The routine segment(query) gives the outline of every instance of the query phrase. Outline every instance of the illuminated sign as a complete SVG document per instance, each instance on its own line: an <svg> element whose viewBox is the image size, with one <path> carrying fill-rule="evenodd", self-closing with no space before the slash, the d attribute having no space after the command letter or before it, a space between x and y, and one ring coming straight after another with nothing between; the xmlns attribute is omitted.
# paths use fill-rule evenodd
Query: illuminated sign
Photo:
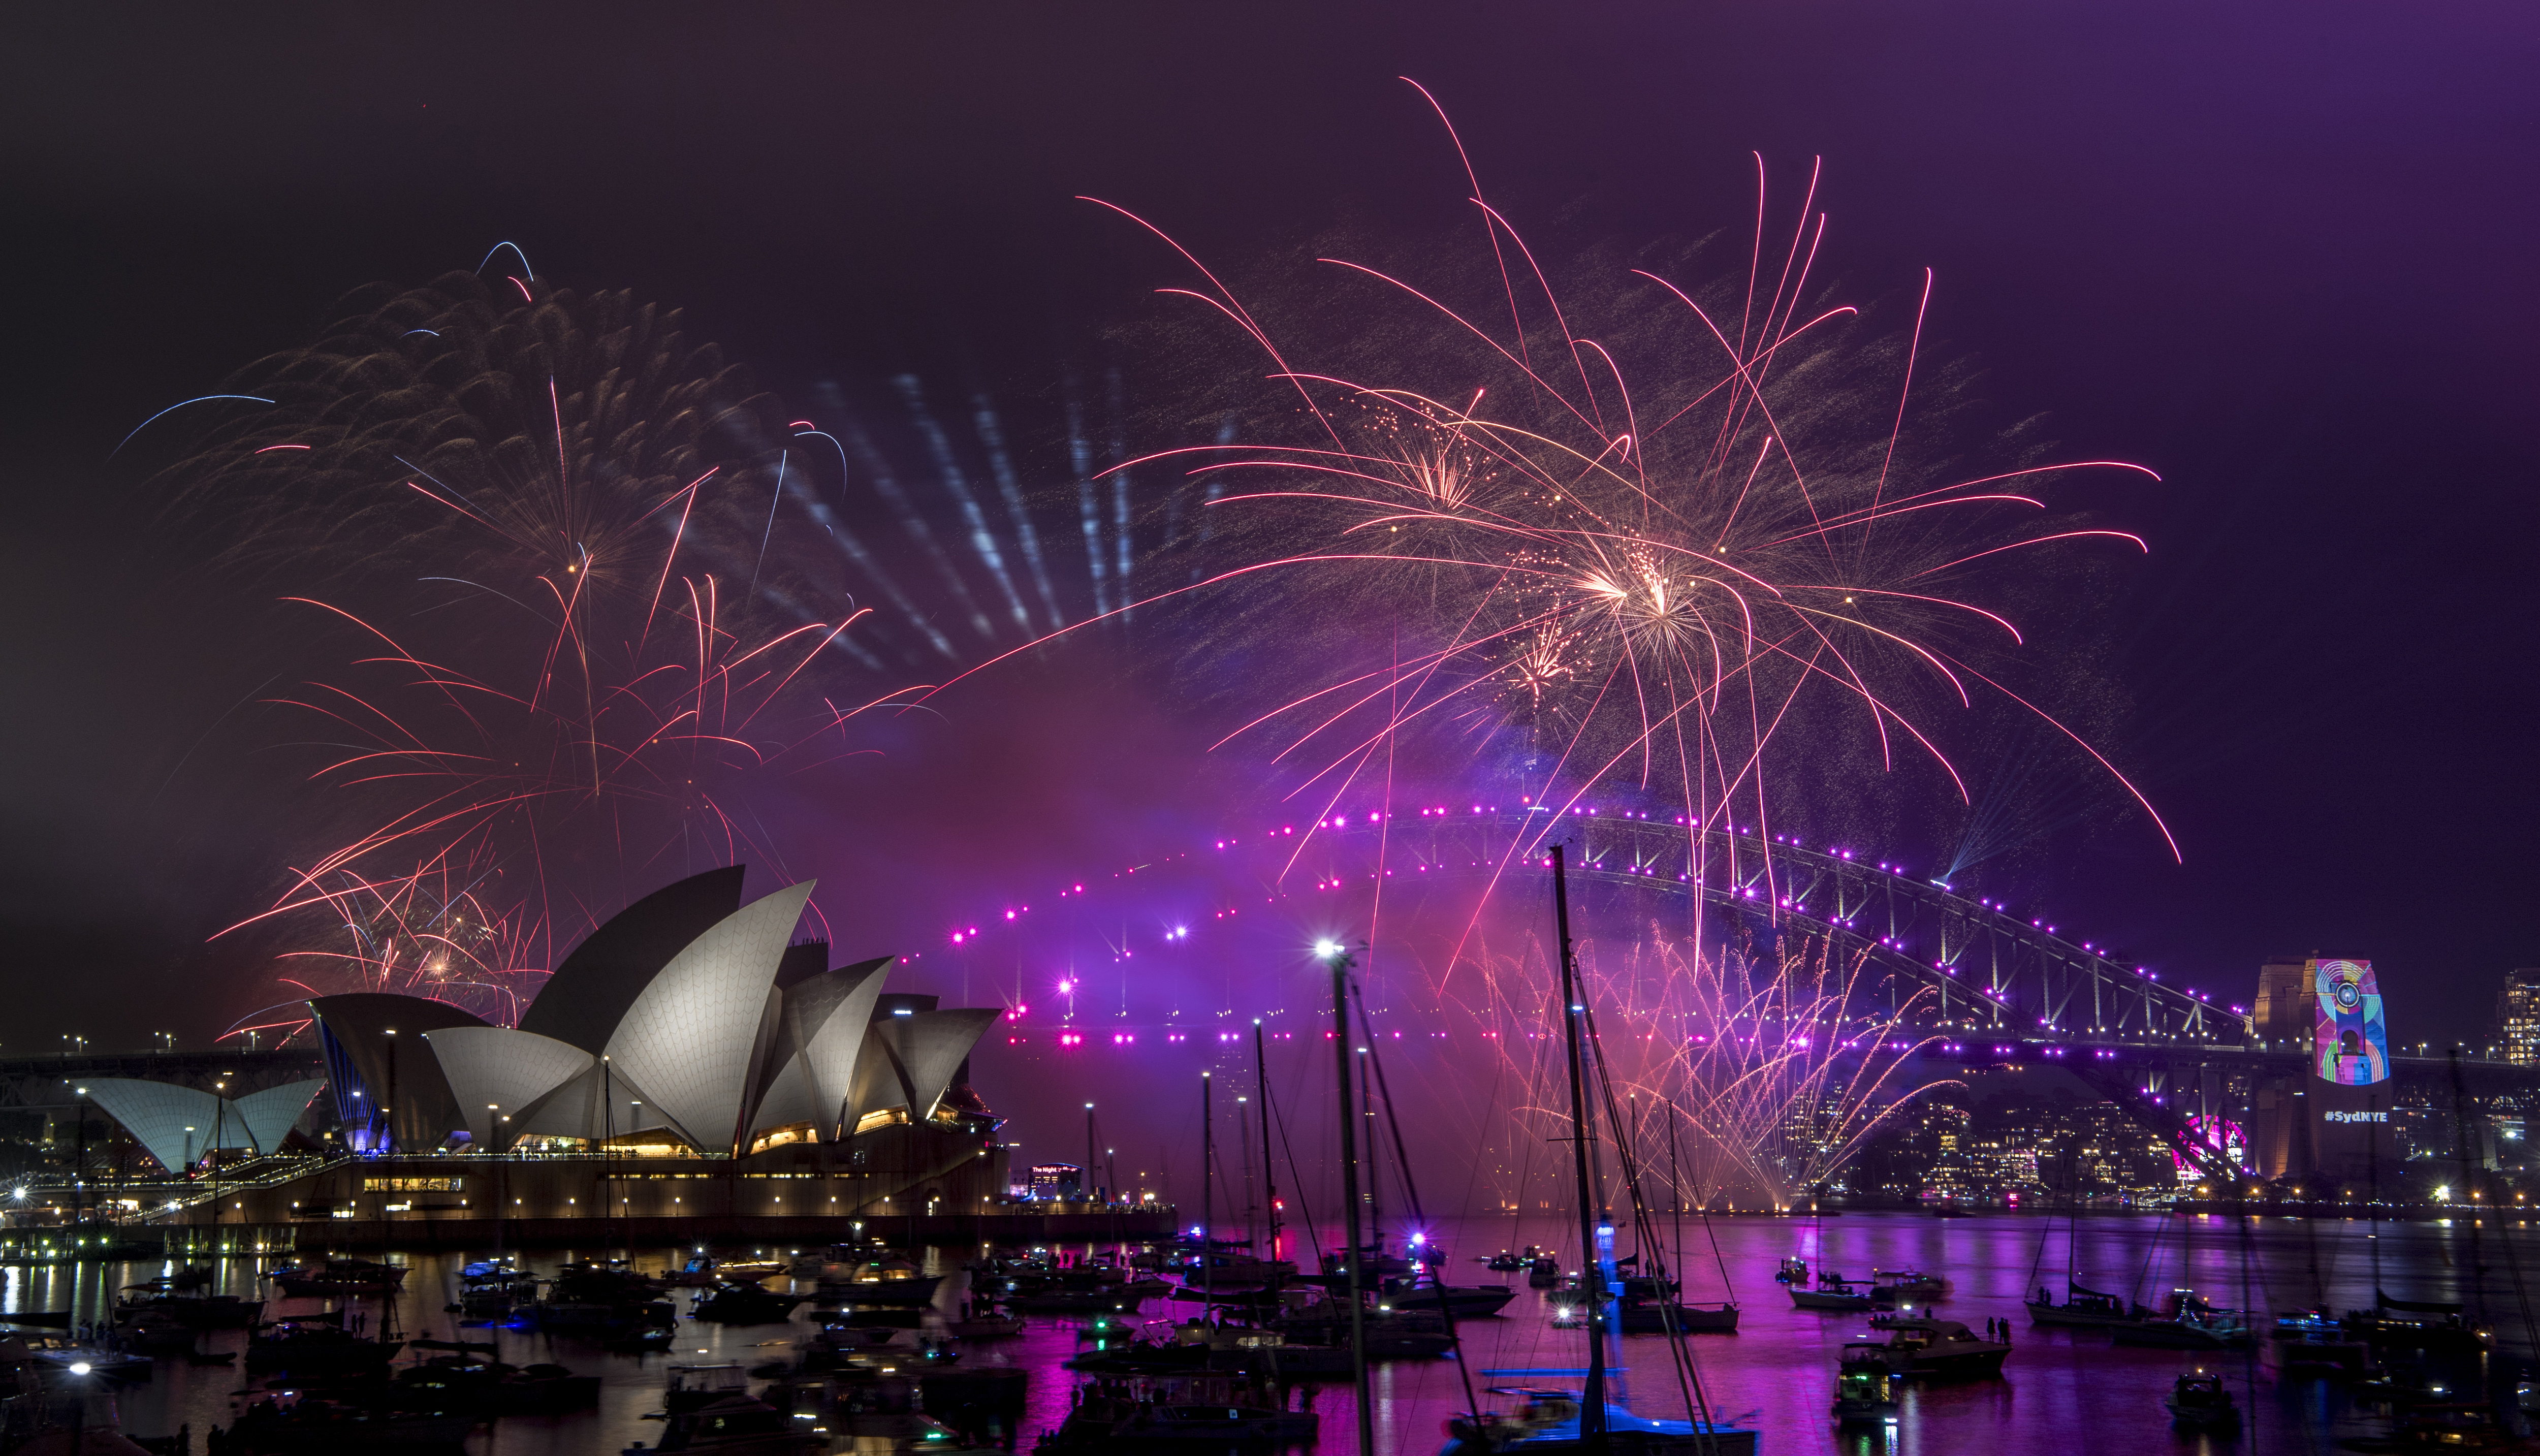
<svg viewBox="0 0 2540 1456"><path fill-rule="evenodd" d="M2355 1111L2329 1110L2324 1113L2324 1120L2330 1123L2351 1124L2374 1123L2387 1124L2389 1114L2385 1111Z"/></svg>
<svg viewBox="0 0 2540 1456"><path fill-rule="evenodd" d="M2382 999L2369 961L2313 959L2304 964L2317 998L2314 1042L2315 1070L2322 1080L2339 1085L2370 1085L2387 1079L2389 1072Z"/></svg>

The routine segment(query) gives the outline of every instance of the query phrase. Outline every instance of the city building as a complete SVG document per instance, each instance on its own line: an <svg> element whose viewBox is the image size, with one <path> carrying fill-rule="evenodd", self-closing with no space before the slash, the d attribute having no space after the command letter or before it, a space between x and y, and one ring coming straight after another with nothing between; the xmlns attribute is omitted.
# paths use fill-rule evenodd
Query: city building
<svg viewBox="0 0 2540 1456"><path fill-rule="evenodd" d="M2503 1060L2521 1066L2540 1065L2540 967L2524 967L2506 972L2499 1001L2500 1037Z"/></svg>

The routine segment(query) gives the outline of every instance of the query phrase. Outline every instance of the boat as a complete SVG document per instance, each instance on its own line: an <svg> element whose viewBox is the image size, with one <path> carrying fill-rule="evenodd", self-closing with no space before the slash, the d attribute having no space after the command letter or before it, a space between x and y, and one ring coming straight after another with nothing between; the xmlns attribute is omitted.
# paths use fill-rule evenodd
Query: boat
<svg viewBox="0 0 2540 1456"><path fill-rule="evenodd" d="M192 1329L247 1328L257 1322L263 1308L262 1300L243 1300L234 1295L179 1294L175 1281L164 1279L126 1285L115 1301L114 1312L118 1319L130 1317L146 1310L162 1311Z"/></svg>
<svg viewBox="0 0 2540 1456"><path fill-rule="evenodd" d="M535 1280L506 1261L479 1261L468 1264L461 1271L457 1300L459 1312L467 1317L491 1320L507 1319L514 1306L535 1296Z"/></svg>
<svg viewBox="0 0 2540 1456"><path fill-rule="evenodd" d="M0 1363L30 1365L40 1375L56 1379L84 1375L117 1384L151 1379L155 1369L151 1356L81 1344L61 1336L18 1334L0 1341Z"/></svg>
<svg viewBox="0 0 2540 1456"><path fill-rule="evenodd" d="M329 1259L318 1265L270 1270L266 1275L285 1295L307 1297L352 1294L379 1294L400 1289L406 1274L405 1268L367 1260Z"/></svg>
<svg viewBox="0 0 2540 1456"><path fill-rule="evenodd" d="M385 1407L401 1410L431 1410L488 1418L503 1415L548 1415L592 1408L598 1404L601 1380L598 1375L578 1375L562 1365L548 1363L515 1366L464 1352L438 1357L399 1369L393 1387L376 1397ZM418 1347L442 1348L453 1343L416 1341ZM492 1345L467 1346L468 1350L491 1353Z"/></svg>
<svg viewBox="0 0 2540 1456"><path fill-rule="evenodd" d="M797 1427L788 1414L746 1395L722 1399L697 1409L662 1416L669 1425L661 1442L651 1447L639 1441L623 1448L625 1456L656 1452L710 1452L717 1456L788 1456L828 1450L829 1435Z"/></svg>
<svg viewBox="0 0 2540 1456"><path fill-rule="evenodd" d="M1380 1294L1392 1307L1427 1312L1444 1311L1450 1319L1459 1320L1495 1316L1516 1297L1516 1291L1508 1285L1451 1286L1430 1282L1410 1283L1386 1281Z"/></svg>
<svg viewBox="0 0 2540 1456"><path fill-rule="evenodd" d="M1076 1395L1067 1419L1035 1448L1042 1451L1088 1451L1187 1450L1202 1447L1310 1443L1318 1433L1319 1418L1311 1411L1279 1409L1245 1402L1243 1383L1227 1376L1196 1375L1162 1379L1101 1377Z"/></svg>
<svg viewBox="0 0 2540 1456"><path fill-rule="evenodd" d="M1678 1421L1646 1419L1629 1410L1618 1360L1619 1299L1626 1285L1614 1255L1614 1220L1594 1218L1600 1184L1592 1169L1595 1127L1583 1071L1599 1052L1587 1031L1586 997L1578 989L1579 974L1566 895L1566 845L1549 846L1558 933L1560 986L1567 1064L1576 1203L1582 1213L1583 1290L1598 1309L1585 1341L1588 1363L1581 1369L1484 1369L1477 1373L1487 1379L1524 1382L1489 1386L1492 1393L1517 1402L1510 1411L1467 1411L1449 1419L1444 1456L1571 1456L1624 1451L1634 1456L1756 1456L1759 1432L1719 1419ZM1636 1215L1645 1208L1637 1169L1627 1155L1622 1166ZM1638 1228L1645 1250L1657 1247L1653 1228ZM1348 961L1334 960L1336 982ZM1653 1288L1668 1290L1662 1274Z"/></svg>
<svg viewBox="0 0 2540 1456"><path fill-rule="evenodd" d="M154 1308L146 1308L128 1317L118 1329L118 1336L128 1348L146 1354L180 1354L192 1349L197 1339L197 1331L177 1320L173 1314Z"/></svg>
<svg viewBox="0 0 2540 1456"><path fill-rule="evenodd" d="M2204 1351L2245 1348L2253 1343L2252 1333L2239 1311L2219 1309L2197 1296L2191 1288L2172 1290L2170 1315L2110 1326L2115 1344L2136 1347Z"/></svg>
<svg viewBox="0 0 2540 1456"><path fill-rule="evenodd" d="M820 1287L846 1301L863 1304L926 1305L933 1302L944 1276L925 1276L914 1263L895 1258L868 1263L840 1277L822 1276Z"/></svg>
<svg viewBox="0 0 2540 1456"><path fill-rule="evenodd" d="M246 1367L252 1372L286 1371L295 1376L355 1372L387 1365L404 1346L402 1341L377 1341L341 1328L340 1313L326 1316L298 1316L267 1323L248 1336Z"/></svg>
<svg viewBox="0 0 2540 1456"><path fill-rule="evenodd" d="M1893 1388L1898 1375L1891 1363L1889 1346L1873 1342L1849 1342L1841 1352L1832 1415L1837 1421L1847 1424L1882 1421L1892 1417L1898 1406Z"/></svg>
<svg viewBox="0 0 2540 1456"><path fill-rule="evenodd" d="M2092 1290L2069 1281L2066 1300L2058 1305L2043 1286L2035 1299L2025 1301L2033 1325L2070 1328L2107 1328L2141 1323L2152 1316L2152 1311L2101 1291Z"/></svg>
<svg viewBox="0 0 2540 1456"><path fill-rule="evenodd" d="M1493 1387L1490 1394L1515 1397L1518 1403L1513 1411L1456 1416L1447 1421L1448 1440L1441 1456L1496 1456L1507 1451L1531 1456L1581 1456L1589 1449L1589 1438L1582 1433L1583 1405L1577 1392L1533 1386ZM1757 1456L1758 1431L1719 1423L1648 1421L1609 1403L1605 1411L1604 1449L1633 1456Z"/></svg>
<svg viewBox="0 0 2540 1456"><path fill-rule="evenodd" d="M1795 1308L1822 1312L1855 1313L1878 1309L1889 1303L1870 1292L1861 1288L1831 1271L1818 1274L1815 1288L1802 1288L1793 1284L1788 1288Z"/></svg>
<svg viewBox="0 0 2540 1456"><path fill-rule="evenodd" d="M1874 1269L1869 1282L1872 1297L1883 1297L1899 1302L1911 1301L1926 1302L1945 1297L1946 1281L1941 1278L1917 1271L1882 1271Z"/></svg>
<svg viewBox="0 0 2540 1456"><path fill-rule="evenodd" d="M1897 1318L1884 1322L1890 1336L1885 1346L1892 1370L1900 1377L1949 1380L1999 1377L2011 1348L2008 1343L1977 1336L1962 1323L1938 1318Z"/></svg>
<svg viewBox="0 0 2540 1456"><path fill-rule="evenodd" d="M2241 1416L2222 1377L2200 1372L2180 1375L2163 1403L2176 1424L2193 1428L2222 1430L2239 1426Z"/></svg>
<svg viewBox="0 0 2540 1456"><path fill-rule="evenodd" d="M734 1362L705 1364L670 1364L664 1396L665 1411L674 1414L697 1410L724 1400L748 1394L748 1383L743 1367Z"/></svg>
<svg viewBox="0 0 2540 1456"><path fill-rule="evenodd" d="M1021 1317L980 1311L961 1319L946 1321L944 1327L949 1335L962 1339L1010 1338L1023 1334L1024 1323Z"/></svg>
<svg viewBox="0 0 2540 1456"><path fill-rule="evenodd" d="M2348 1376L2362 1373L2372 1363L2369 1343L2352 1334L2323 1308L2279 1316L2272 1335L2277 1366L2285 1377Z"/></svg>
<svg viewBox="0 0 2540 1456"><path fill-rule="evenodd" d="M728 1283L699 1298L691 1313L693 1318L716 1323L748 1325L780 1323L786 1320L796 1306L805 1302L811 1296L799 1294L778 1294L753 1283Z"/></svg>
<svg viewBox="0 0 2540 1456"><path fill-rule="evenodd" d="M266 1398L242 1413L227 1432L230 1450L285 1456L336 1456L348 1452L456 1449L479 1422L479 1418L464 1414L383 1411L363 1405L312 1396Z"/></svg>
<svg viewBox="0 0 2540 1456"><path fill-rule="evenodd" d="M1525 1270L1532 1264L1541 1251L1535 1246L1529 1245L1522 1253L1515 1253L1505 1250L1478 1262L1484 1263L1486 1268L1494 1272L1513 1273Z"/></svg>
<svg viewBox="0 0 2540 1456"><path fill-rule="evenodd" d="M1774 1278L1778 1283L1803 1284L1808 1282L1808 1266L1804 1258L1787 1255L1780 1263Z"/></svg>
<svg viewBox="0 0 2540 1456"><path fill-rule="evenodd" d="M2464 1319L2464 1307L2458 1303L2395 1299L2376 1286L2374 1307L2368 1310L2351 1310L2342 1323L2350 1335L2366 1341L2377 1350L2412 1350L2434 1354L2478 1355L2494 1345L2493 1333Z"/></svg>
<svg viewBox="0 0 2540 1456"><path fill-rule="evenodd" d="M1539 1288L1556 1287L1561 1283L1562 1276L1557 1260L1547 1255L1534 1260L1528 1268L1528 1283L1530 1286Z"/></svg>
<svg viewBox="0 0 2540 1456"><path fill-rule="evenodd" d="M1619 1302L1618 1315L1622 1334L1664 1334L1672 1331L1690 1334L1732 1334L1737 1333L1739 1308L1733 1301L1696 1304L1626 1298Z"/></svg>
<svg viewBox="0 0 2540 1456"><path fill-rule="evenodd" d="M1417 1265L1409 1258L1384 1253L1379 1244L1362 1245L1361 1278L1371 1280L1407 1277L1417 1273ZM1327 1251L1322 1256L1322 1268L1325 1275L1338 1277L1346 1272L1343 1251Z"/></svg>
<svg viewBox="0 0 2540 1456"><path fill-rule="evenodd" d="M1184 1253L1162 1266L1179 1276L1187 1285L1232 1285L1277 1283L1294 1278L1299 1272L1294 1260L1262 1259L1252 1253L1250 1240L1209 1239L1204 1250L1194 1244Z"/></svg>
<svg viewBox="0 0 2540 1456"><path fill-rule="evenodd" d="M1032 1314L1109 1314L1134 1312L1140 1301L1123 1294L1107 1291L1053 1289L1032 1293L1017 1293L1006 1296L1003 1302L1016 1311Z"/></svg>

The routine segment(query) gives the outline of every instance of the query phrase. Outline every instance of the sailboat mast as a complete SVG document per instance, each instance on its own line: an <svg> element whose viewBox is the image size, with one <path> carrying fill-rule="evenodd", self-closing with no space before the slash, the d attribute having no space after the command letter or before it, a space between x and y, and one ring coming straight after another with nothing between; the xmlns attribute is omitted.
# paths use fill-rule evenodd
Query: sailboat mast
<svg viewBox="0 0 2540 1456"><path fill-rule="evenodd" d="M1551 849L1559 947L1560 975L1573 1126L1574 1165L1583 1249L1582 1292L1592 1310L1601 1311L1604 1303L1597 1235L1598 1202L1590 1172L1589 1145L1593 1134L1586 1106L1582 1025L1585 1006L1577 987L1567 900L1564 846L1555 844ZM1598 1456L1607 1451L1603 1336L1590 1317L1587 1371L1580 1418L1580 1430L1586 1450Z"/></svg>
<svg viewBox="0 0 2540 1456"><path fill-rule="evenodd" d="M1251 1124L1243 1117L1245 1098L1238 1094L1235 1118L1239 1140L1239 1165L1242 1170L1243 1240L1246 1251L1258 1249L1257 1234L1256 1190L1251 1136Z"/></svg>
<svg viewBox="0 0 2540 1456"><path fill-rule="evenodd" d="M1374 1422L1366 1352L1356 1123L1359 1116L1353 1102L1347 978L1354 961L1345 950L1333 944L1324 949L1332 977L1337 1103L1344 1203L1343 1262L1351 1336L1352 1361L1360 1452L1375 1452Z"/></svg>
<svg viewBox="0 0 2540 1456"><path fill-rule="evenodd" d="M1213 1173L1214 1169L1212 1073L1202 1070L1203 1161L1201 1172L1203 1211L1201 1249L1204 1305L1213 1305L1213 1251L1216 1243L1213 1216Z"/></svg>
<svg viewBox="0 0 2540 1456"><path fill-rule="evenodd" d="M1254 1020L1254 1035L1256 1062L1256 1087L1260 1125L1260 1149L1264 1207L1267 1217L1268 1243L1271 1260L1279 1259L1280 1220L1271 1151L1270 1101L1266 1075L1266 1057L1264 1051L1264 1035L1260 1021Z"/></svg>
<svg viewBox="0 0 2540 1456"><path fill-rule="evenodd" d="M1376 1130L1374 1100L1374 1080L1364 1064L1370 1050L1362 1046L1358 1054L1362 1060L1359 1080L1365 1145L1369 1153L1366 1194L1368 1213L1368 1239L1381 1256L1383 1239L1380 1209L1381 1144Z"/></svg>

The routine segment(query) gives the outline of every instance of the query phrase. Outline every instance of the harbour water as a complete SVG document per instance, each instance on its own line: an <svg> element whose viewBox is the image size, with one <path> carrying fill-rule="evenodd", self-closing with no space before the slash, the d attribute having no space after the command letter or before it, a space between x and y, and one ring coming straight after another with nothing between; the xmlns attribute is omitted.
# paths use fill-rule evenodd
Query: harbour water
<svg viewBox="0 0 2540 1456"><path fill-rule="evenodd" d="M2152 1214L2085 1214L2078 1220L1996 1213L1953 1218L1884 1212L1821 1219L1729 1217L1685 1224L1685 1299L1734 1298L1742 1308L1740 1333L1692 1340L1703 1394L1713 1414L1759 1428L1770 1456L1830 1452L2333 1452L2341 1439L2378 1432L2386 1422L2328 1381L2278 1379L2263 1351L2218 1356L2112 1347L2105 1333L2031 1328L2020 1299L2044 1284L2061 1296L2066 1279L2152 1303L2178 1287L2263 1315L2325 1303L2338 1310L2371 1304L2375 1278L2392 1296L2482 1305L2504 1348L2527 1352L2532 1338L2516 1276L2540 1253L2521 1222L2384 1223ZM466 1252L402 1255L411 1268L396 1315L406 1334L495 1342L511 1363L550 1360L604 1378L598 1412L503 1419L469 1436L466 1451L514 1456L590 1456L658 1441L666 1365L675 1362L790 1363L812 1329L807 1309L785 1324L729 1327L682 1318L669 1354L607 1354L593 1342L510 1328L457 1328L446 1308ZM1920 1269L1951 1282L1934 1312L1981 1330L1989 1317L2011 1322L2013 1349L2002 1379L1909 1388L1892 1426L1839 1432L1827 1416L1839 1346L1868 1332L1867 1316L1797 1312L1772 1272L1790 1254L1857 1279L1876 1270ZM1517 1295L1501 1316L1462 1324L1466 1366L1485 1387L1484 1369L1577 1365L1584 1336L1550 1327L1558 1295L1473 1262L1501 1249L1544 1243L1576 1269L1576 1224L1551 1215L1451 1220L1428 1232L1452 1250L1451 1283L1514 1283ZM969 1343L959 1363L1026 1369L1022 1412L994 1440L1023 1449L1064 1419L1077 1379L1062 1363L1080 1350L1076 1318L1030 1317L1022 1337ZM148 1437L189 1426L198 1452L211 1425L230 1423L251 1379L241 1368L165 1359L117 1398L124 1430ZM1378 1365L1373 1384L1378 1452L1420 1456L1441 1446L1443 1422L1465 1402L1456 1362L1444 1359ZM117 1287L165 1273L158 1264L8 1268L0 1282L0 1309L69 1311L78 1322L106 1318ZM2200 1367L2225 1375L2249 1420L2237 1435L2173 1432L2160 1401L2178 1374ZM1682 1415L1686 1401L1660 1337L1624 1339L1631 1402L1644 1416ZM1315 1389L1323 1454L1356 1448L1352 1391L1345 1380ZM878 1453L907 1448L909 1431L872 1417L834 1424L834 1450ZM965 1297L963 1266L977 1248L927 1250L927 1271L949 1273L937 1300L948 1311ZM216 1291L270 1298L251 1263L221 1265ZM522 1258L540 1273L600 1250L541 1250ZM1150 1299L1143 1320L1180 1320L1194 1305ZM666 1268L680 1251L636 1249L639 1267ZM326 1300L276 1300L268 1313L324 1307ZM207 1334L213 1350L242 1346L241 1332ZM376 1299L356 1301L379 1326Z"/></svg>

